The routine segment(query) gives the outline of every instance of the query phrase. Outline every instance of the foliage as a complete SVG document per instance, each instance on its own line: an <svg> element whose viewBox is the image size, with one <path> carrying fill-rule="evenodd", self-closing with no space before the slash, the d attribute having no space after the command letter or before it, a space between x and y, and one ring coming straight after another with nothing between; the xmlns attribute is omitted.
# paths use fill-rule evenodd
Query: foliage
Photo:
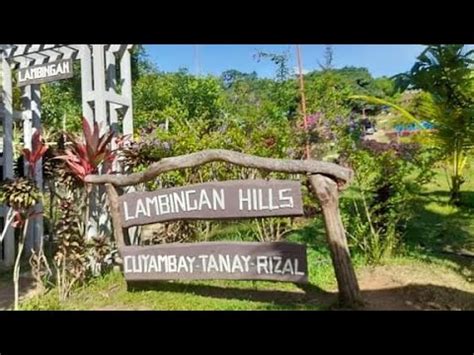
<svg viewBox="0 0 474 355"><path fill-rule="evenodd" d="M51 133L50 143L51 142L50 148L45 155L43 161L43 175L48 184L53 194L55 193L57 189L68 190L72 190L81 188L83 184L81 180L77 178L68 166L65 160L55 158L65 154L65 149L66 141L64 133L59 131L55 131Z"/></svg>
<svg viewBox="0 0 474 355"><path fill-rule="evenodd" d="M96 277L108 271L110 271L115 261L115 258L118 252L114 245L113 246L109 239L106 235L102 235L93 238L87 245L88 250L87 257L88 261L86 265L92 276Z"/></svg>
<svg viewBox="0 0 474 355"><path fill-rule="evenodd" d="M362 100L374 104L387 106L392 108L401 113L404 117L408 119L408 121L417 124L421 129L423 126L421 120L417 119L414 115L407 110L401 106L389 101L379 98L371 96L361 95L351 95L350 98L356 100Z"/></svg>
<svg viewBox="0 0 474 355"><path fill-rule="evenodd" d="M286 80L290 74L290 70L288 66L288 62L290 57L289 55L289 51L286 51L280 54L271 53L259 51L253 56L259 63L263 59L268 59L275 64L277 68L276 71L276 81L282 82Z"/></svg>
<svg viewBox="0 0 474 355"><path fill-rule="evenodd" d="M19 287L20 263L26 238L28 231L29 220L41 213L34 210L34 208L41 199L41 195L37 189L35 180L36 166L37 162L41 159L48 149L47 145L44 145L39 130L32 136L32 149L23 149L23 158L28 164L28 178L17 178L13 180L4 181L1 187L0 194L0 201L10 208L7 215L1 240L5 237L7 229L11 222L13 227L20 229L20 236L13 271L14 295L14 309L17 310L19 302Z"/></svg>
<svg viewBox="0 0 474 355"><path fill-rule="evenodd" d="M5 180L2 184L0 200L20 215L23 215L40 200L40 194L34 182L28 178L18 178L14 180Z"/></svg>
<svg viewBox="0 0 474 355"><path fill-rule="evenodd" d="M41 99L42 121L45 126L70 132L75 132L80 129L81 123L76 117L80 117L82 111L80 93L80 83L75 80L66 80L60 82L41 85Z"/></svg>
<svg viewBox="0 0 474 355"><path fill-rule="evenodd" d="M156 74L145 77L136 85L137 100L141 116L147 119L140 125L142 129L135 139L122 145L120 151L120 158L135 171L139 171L163 157L181 155L205 149L222 148L245 152L262 156L283 157L299 155L298 148L292 148L292 124L288 119L291 108L286 98L289 85L294 87L292 97L297 91L293 83L282 80L277 83L266 79L259 79L254 75L231 71L223 74L221 83L210 77L196 78L182 71L176 74ZM147 188L166 187L208 181L208 180L256 177L260 173L249 169L234 168L228 164L214 163L198 169L193 169L163 174L156 183L148 184ZM212 227L210 222L193 224L206 236L211 232ZM193 238L193 233L185 232ZM286 70L280 67L282 73ZM287 65L283 62L279 65Z"/></svg>
<svg viewBox="0 0 474 355"><path fill-rule="evenodd" d="M155 134L148 129L142 129L135 140L123 139L118 143L118 158L121 163L127 170L132 171L142 168L146 168L153 163L158 161L165 157L170 156L172 150L170 145L168 142L164 142L158 139Z"/></svg>
<svg viewBox="0 0 474 355"><path fill-rule="evenodd" d="M13 179L3 180L0 191L0 200L5 204L11 208L15 221L14 226L22 226L27 218L33 216L31 210L41 199L41 195L34 180L35 178L36 166L39 160L44 156L49 147L43 143L40 131L36 131L32 137L32 150L26 148L22 150L23 156L23 160L28 164L27 177L21 177ZM8 227L8 222L4 227L4 229Z"/></svg>
<svg viewBox="0 0 474 355"><path fill-rule="evenodd" d="M297 90L297 83L295 79L289 76L291 72L288 66L290 56L288 50L280 54L263 52L257 52L253 57L259 62L264 59L269 59L276 67L275 80L271 80L261 81L262 84L266 84L259 91L266 95L267 99L265 103L268 107L266 110L268 118L273 121L294 118L297 113L298 102L299 96Z"/></svg>
<svg viewBox="0 0 474 355"><path fill-rule="evenodd" d="M222 82L225 89L228 89L240 82L256 82L258 79L257 74L254 70L252 73L244 73L237 70L232 69L230 70L225 71L221 74L220 81Z"/></svg>
<svg viewBox="0 0 474 355"><path fill-rule="evenodd" d="M143 76L148 75L157 71L155 64L150 60L145 49L143 45L135 45L131 51L131 69L132 81L138 80Z"/></svg>
<svg viewBox="0 0 474 355"><path fill-rule="evenodd" d="M135 112L135 126L138 128L144 128L150 124L158 125L163 123L167 120L182 119L190 120L203 119L212 124L212 121L221 117L223 104L222 99L222 89L218 80L213 77L196 77L189 74L184 69L178 72L170 74L155 73L141 77L134 85L133 92L136 111Z"/></svg>
<svg viewBox="0 0 474 355"><path fill-rule="evenodd" d="M310 76L306 82L306 90L307 106L308 112L314 113L321 112L326 120L332 120L339 116L347 116L349 109L345 102L350 92L350 89L347 84L338 76L334 70L326 70L317 75Z"/></svg>
<svg viewBox="0 0 474 355"><path fill-rule="evenodd" d="M474 62L472 58L473 51L465 51L464 45L430 45L422 52L410 72L402 74L396 77L398 85L403 89L408 87L423 90L425 94L419 96L416 108L418 119L405 109L388 101L370 97L358 97L372 102L390 106L407 118L418 124L423 120L433 123L435 128L431 134L433 139L432 143L441 150L449 168L448 173L451 183L451 203L459 204L461 187L465 180L464 173L468 158L474 147L474 84L471 67Z"/></svg>
<svg viewBox="0 0 474 355"><path fill-rule="evenodd" d="M60 300L65 300L75 285L84 281L86 276L85 242L82 236L80 225L80 213L77 208L73 196L66 196L58 202L61 216L56 226L57 246L57 250L54 256L54 265L56 269L56 279Z"/></svg>
<svg viewBox="0 0 474 355"><path fill-rule="evenodd" d="M65 162L69 170L82 184L83 189L78 189L79 195L78 203L82 210L83 216L83 238L89 240L107 231L108 227L107 223L103 223L104 211L90 207L105 204L105 194L101 193L97 188L90 184L85 184L85 176L98 173L100 168L107 173L112 170L112 164L117 156L112 150L110 145L114 136L114 131L110 130L108 132L102 133L96 121L92 128L84 117L83 120L83 135L82 139L74 135L66 134L71 142L65 149L65 155L60 155L55 158ZM86 196L80 194L84 190Z"/></svg>
<svg viewBox="0 0 474 355"><path fill-rule="evenodd" d="M261 242L279 241L283 240L286 235L291 231L292 224L290 219L284 218L262 218L260 219L256 219L253 221L256 228L256 239Z"/></svg>
<svg viewBox="0 0 474 355"><path fill-rule="evenodd" d="M401 241L407 222L411 216L409 206L417 189L415 184L419 181L412 176L414 171L425 165L419 163L425 157L420 154L421 147L415 144L405 143L382 143L372 140L364 140L357 143L353 150L347 152L344 159L355 171L355 185L357 192L353 198L345 201L344 206L346 225L353 245L364 254L369 263L379 263L392 255ZM419 180L426 173L421 169Z"/></svg>
<svg viewBox="0 0 474 355"><path fill-rule="evenodd" d="M422 113L425 118L435 124L437 140L450 166L451 192L451 201L456 204L460 202L460 188L465 181L464 172L468 157L474 147L474 79L472 73L473 55L474 51L466 51L463 45L434 45L426 47L409 73L399 76L399 82L404 86L410 85L415 88L421 89L430 94L426 99Z"/></svg>
<svg viewBox="0 0 474 355"><path fill-rule="evenodd" d="M98 172L98 168L105 163L105 170L111 170L111 164L116 157L109 146L115 132L110 131L101 135L98 123L95 122L92 130L87 120L83 117L83 139L67 134L67 136L71 142L71 147L65 149L66 155L62 155L55 158L64 160L71 171L76 177L83 181L87 175L93 174Z"/></svg>

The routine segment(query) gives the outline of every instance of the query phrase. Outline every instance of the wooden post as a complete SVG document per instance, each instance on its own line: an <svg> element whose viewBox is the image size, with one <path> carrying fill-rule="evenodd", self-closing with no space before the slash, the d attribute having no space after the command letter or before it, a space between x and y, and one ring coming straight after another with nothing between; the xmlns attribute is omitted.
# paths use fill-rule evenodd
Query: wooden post
<svg viewBox="0 0 474 355"><path fill-rule="evenodd" d="M339 292L339 300L341 304L351 307L355 307L362 304L362 300L356 275L351 260L344 228L340 214L338 200L339 200L337 184L331 179L323 175L310 175L309 178L310 183L321 205L325 222L326 233L337 280Z"/></svg>
<svg viewBox="0 0 474 355"><path fill-rule="evenodd" d="M119 249L125 246L124 239L124 235L122 226L120 213L119 206L119 197L117 192L115 188L111 183L105 184L109 201L109 205L111 214L114 231L114 235L117 245Z"/></svg>

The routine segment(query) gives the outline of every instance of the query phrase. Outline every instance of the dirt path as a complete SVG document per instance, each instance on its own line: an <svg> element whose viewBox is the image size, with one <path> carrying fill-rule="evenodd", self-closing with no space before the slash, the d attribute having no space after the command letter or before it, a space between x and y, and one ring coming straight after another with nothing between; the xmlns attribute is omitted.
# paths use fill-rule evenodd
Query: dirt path
<svg viewBox="0 0 474 355"><path fill-rule="evenodd" d="M474 309L474 285L466 281L462 276L451 270L443 270L439 268L431 268L426 265L393 265L364 269L359 274L360 286L367 304L366 308L373 310L418 310L422 309L429 310L461 310Z"/></svg>
<svg viewBox="0 0 474 355"><path fill-rule="evenodd" d="M0 310L7 310L13 308L14 298L14 287L12 282L1 280L0 283ZM31 297L39 293L39 288L35 286L35 282L30 279L20 279L20 300L26 298Z"/></svg>

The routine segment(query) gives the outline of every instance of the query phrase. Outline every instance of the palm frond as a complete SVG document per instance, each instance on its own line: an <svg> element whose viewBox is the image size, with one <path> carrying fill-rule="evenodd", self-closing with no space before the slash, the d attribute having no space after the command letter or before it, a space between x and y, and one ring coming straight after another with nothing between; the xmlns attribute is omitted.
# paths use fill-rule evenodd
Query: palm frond
<svg viewBox="0 0 474 355"><path fill-rule="evenodd" d="M361 95L351 95L353 96L348 97L355 100L362 100L373 104L387 106L391 107L397 111L404 117L411 121L423 129L424 127L421 121L419 120L413 115L405 109L402 107L394 103L387 100L381 99L376 97Z"/></svg>

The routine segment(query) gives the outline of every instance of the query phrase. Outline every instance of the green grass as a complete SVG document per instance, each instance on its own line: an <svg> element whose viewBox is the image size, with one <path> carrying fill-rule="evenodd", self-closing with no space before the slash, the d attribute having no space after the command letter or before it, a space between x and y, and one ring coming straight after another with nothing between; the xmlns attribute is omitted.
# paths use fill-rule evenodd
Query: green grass
<svg viewBox="0 0 474 355"><path fill-rule="evenodd" d="M22 305L22 309L34 310L41 309L59 309L68 310L91 309L141 309L164 310L297 310L310 309L317 310L326 309L333 306L336 301L336 295L327 291L335 288L336 284L330 257L324 242L324 234L321 221L295 231L287 238L292 242L306 242L308 246L309 274L310 285L301 287L291 283L283 283L259 281L233 281L223 280L201 281L182 281L157 283L151 288L134 289L128 290L126 283L121 273L110 273L101 278L95 279L86 286L76 290L70 298L62 303L58 303L57 290L53 289L48 294L25 301Z"/></svg>
<svg viewBox="0 0 474 355"><path fill-rule="evenodd" d="M274 309L321 309L325 307L318 302L317 292L308 296L295 286L290 284L275 284L263 282L225 281L193 282L169 282L159 285L155 285L155 289L127 291L126 283L121 273L111 273L101 278L95 280L82 290L78 290L64 303L58 304L56 295L51 293L38 299L33 299L23 304L23 309L55 309L79 310L84 309L123 309L138 310L142 309L161 310L251 310Z"/></svg>
<svg viewBox="0 0 474 355"><path fill-rule="evenodd" d="M458 207L450 205L447 180L444 171L438 170L434 180L425 186L414 205L414 217L409 221L404 239L405 255L423 260L428 260L446 264L451 268L466 277L467 281L474 281L474 258L458 257L455 253L464 250L474 252L474 166L468 170L467 178L462 190L462 205Z"/></svg>
<svg viewBox="0 0 474 355"><path fill-rule="evenodd" d="M439 248L445 245L450 245L456 248L474 248L474 169L470 168L466 183L463 185L462 198L462 205L458 207L448 204L449 198L447 183L444 172L438 171L434 180L425 186L423 191L421 191L416 206L416 213L409 226L407 234L408 238L407 241L429 246L433 248Z"/></svg>

